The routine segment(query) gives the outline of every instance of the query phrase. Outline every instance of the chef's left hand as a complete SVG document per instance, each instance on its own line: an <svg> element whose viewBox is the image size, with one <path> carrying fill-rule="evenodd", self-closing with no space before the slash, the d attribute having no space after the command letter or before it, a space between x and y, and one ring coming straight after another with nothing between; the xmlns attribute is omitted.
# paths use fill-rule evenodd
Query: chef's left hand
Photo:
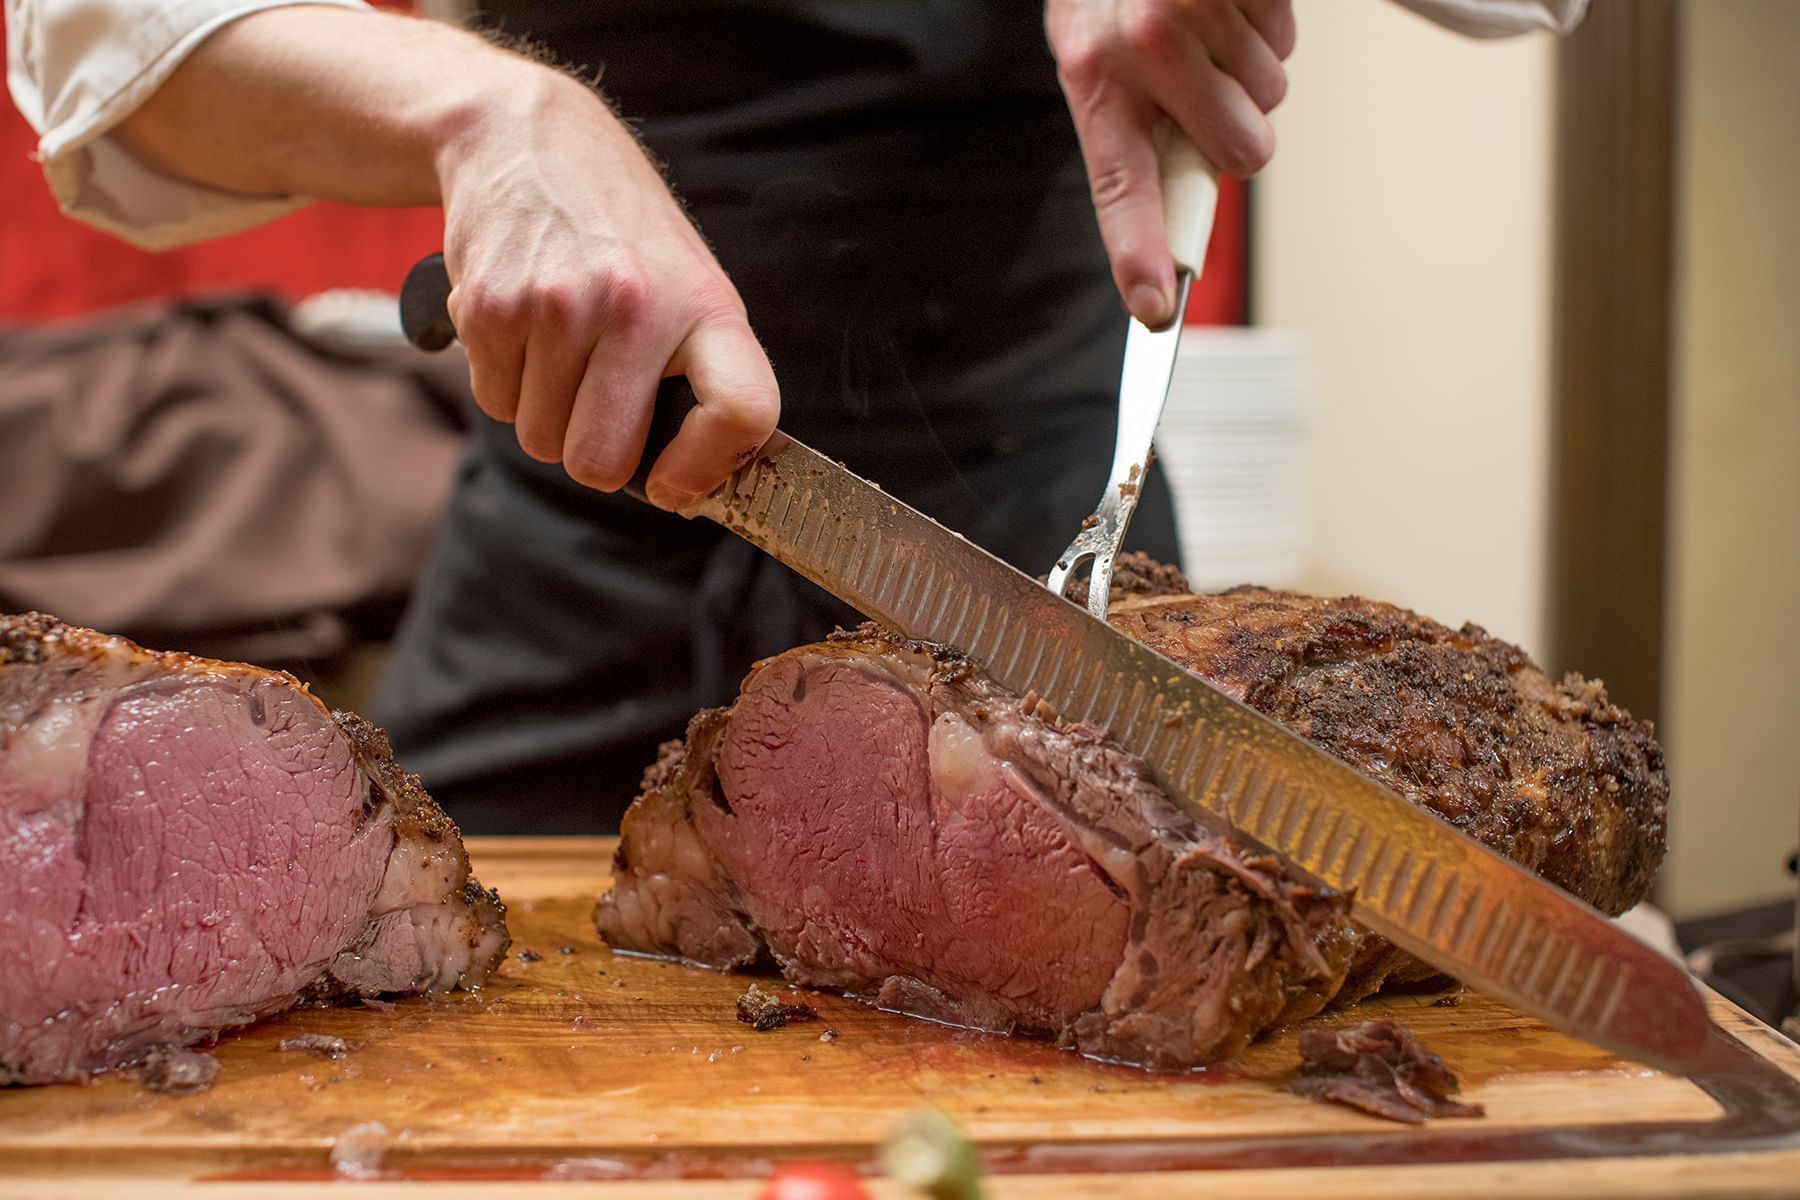
<svg viewBox="0 0 1800 1200"><path fill-rule="evenodd" d="M1175 279L1164 224L1154 136L1164 118L1172 119L1211 162L1228 174L1246 178L1266 164L1274 150L1274 134L1266 116L1284 97L1287 82L1282 64L1294 47L1295 27L1290 0L1046 0L1046 29L1062 87L1075 121L1103 237L1120 294L1133 315L1154 329L1167 321L1173 312Z"/></svg>

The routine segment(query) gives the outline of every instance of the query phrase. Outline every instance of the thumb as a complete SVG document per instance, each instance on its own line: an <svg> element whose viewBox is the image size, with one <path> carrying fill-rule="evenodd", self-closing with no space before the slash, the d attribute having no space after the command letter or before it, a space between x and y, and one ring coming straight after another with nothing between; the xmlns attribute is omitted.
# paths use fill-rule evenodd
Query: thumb
<svg viewBox="0 0 1800 1200"><path fill-rule="evenodd" d="M658 459L646 481L646 494L657 506L674 509L711 490L756 452L776 428L780 407L778 387L766 355L746 322L736 319L695 327L668 364L671 373L686 375L698 402L683 422L681 429Z"/></svg>

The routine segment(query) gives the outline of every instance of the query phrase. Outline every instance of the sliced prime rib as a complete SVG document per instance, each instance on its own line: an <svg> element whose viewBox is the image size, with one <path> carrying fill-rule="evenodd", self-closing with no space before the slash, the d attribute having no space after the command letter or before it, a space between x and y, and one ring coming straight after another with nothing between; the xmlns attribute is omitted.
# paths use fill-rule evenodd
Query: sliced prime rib
<svg viewBox="0 0 1800 1200"><path fill-rule="evenodd" d="M727 968L772 960L792 982L847 991L894 1010L977 1028L1045 1034L1093 1056L1179 1069L1230 1057L1260 1031L1430 971L1349 923L1346 896L1312 890L1273 861L1195 825L1101 729L1064 722L1035 699L1006 693L954 650L902 640L869 626L758 663L731 707L697 714L685 742L668 745L625 820L613 885L597 906L598 929L613 946ZM1663 851L1667 782L1651 729L1610 704L1597 681L1548 679L1522 652L1469 625L1456 631L1390 605L1249 589L1195 596L1175 571L1133 558L1115 576L1112 623L1418 803L1611 913L1642 898Z"/></svg>
<svg viewBox="0 0 1800 1200"><path fill-rule="evenodd" d="M508 947L502 905L473 879L457 827L394 761L384 733L352 714L331 714L291 676L242 665L160 652L35 614L0 616L0 1083L44 1083L138 1062L154 1048L192 1044L288 1008L297 1002L447 990L484 981Z"/></svg>

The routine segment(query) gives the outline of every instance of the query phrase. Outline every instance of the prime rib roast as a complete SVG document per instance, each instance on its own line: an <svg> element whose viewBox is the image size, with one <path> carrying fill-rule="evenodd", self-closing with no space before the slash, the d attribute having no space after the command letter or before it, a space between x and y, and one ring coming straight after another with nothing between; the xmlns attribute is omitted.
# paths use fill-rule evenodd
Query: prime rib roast
<svg viewBox="0 0 1800 1200"><path fill-rule="evenodd" d="M385 734L353 714L331 714L291 676L247 666L159 652L35 614L0 616L0 1083L38 1083L71 1079L142 1060L152 1049L192 1044L301 1003L445 990L480 983L504 955L508 939L499 898L473 880L457 827L393 760Z"/></svg>
<svg viewBox="0 0 1800 1200"><path fill-rule="evenodd" d="M1090 1055L1169 1069L1229 1058L1261 1031L1434 972L1348 921L1346 896L1309 887L1277 862L1195 825L1101 729L1065 722L1034 698L1007 693L956 652L863 627L758 663L731 707L698 713L684 742L667 745L625 818L613 885L597 906L598 929L613 946L727 968L773 963L792 982L851 993L892 1010L975 1028L1046 1035ZM1388 604L1250 589L1196 596L1176 571L1133 558L1115 576L1111 623L1475 837L1611 914L1643 898L1664 850L1667 781L1652 730L1612 704L1597 681L1549 678L1518 649L1469 624L1457 631Z"/></svg>

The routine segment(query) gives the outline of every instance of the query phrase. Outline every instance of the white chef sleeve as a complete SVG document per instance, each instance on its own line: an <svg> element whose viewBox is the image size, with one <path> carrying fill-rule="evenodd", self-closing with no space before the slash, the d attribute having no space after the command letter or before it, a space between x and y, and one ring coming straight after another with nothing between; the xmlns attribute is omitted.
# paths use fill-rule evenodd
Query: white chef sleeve
<svg viewBox="0 0 1800 1200"><path fill-rule="evenodd" d="M1533 31L1549 31L1566 35L1580 23L1589 0L1394 0L1398 4L1442 26L1473 37L1499 37Z"/></svg>
<svg viewBox="0 0 1800 1200"><path fill-rule="evenodd" d="M40 136L39 157L51 190L63 212L144 248L159 249L245 229L305 205L306 197L241 195L177 179L153 170L126 152L108 133L145 101L207 36L244 15L293 3L318 3L366 9L361 0L6 0L7 82L15 103Z"/></svg>

